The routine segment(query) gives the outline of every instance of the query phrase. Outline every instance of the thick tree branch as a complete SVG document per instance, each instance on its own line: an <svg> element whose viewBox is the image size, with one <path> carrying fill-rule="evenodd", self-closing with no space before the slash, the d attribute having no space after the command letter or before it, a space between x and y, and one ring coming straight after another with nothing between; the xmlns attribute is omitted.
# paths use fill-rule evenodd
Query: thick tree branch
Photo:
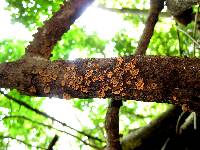
<svg viewBox="0 0 200 150"><path fill-rule="evenodd" d="M154 120L148 125L142 128L130 133L128 136L122 139L121 143L123 150L137 150L156 149L160 149L164 143L167 138L172 136L175 135L175 131L176 125L178 118L182 111L181 108L175 107L173 105L173 107L168 110L168 111L164 113L159 117L155 120Z"/></svg>
<svg viewBox="0 0 200 150"><path fill-rule="evenodd" d="M137 47L135 55L138 55L145 54L145 52L147 48L154 31L154 28L158 20L159 15L164 6L164 0L151 0L150 3L150 7L149 14L147 19L146 24L141 37Z"/></svg>
<svg viewBox="0 0 200 150"><path fill-rule="evenodd" d="M58 12L57 12L47 21L45 21L44 26L39 28L37 33L33 35L34 39L26 49L26 55L33 56L37 56L49 59L54 46L61 38L61 37L64 33L70 29L70 27L74 22L82 13L93 1L94 0L72 0L68 1L65 1Z"/></svg>
<svg viewBox="0 0 200 150"><path fill-rule="evenodd" d="M60 98L70 99L71 98L106 98L147 101L164 102L182 105L185 104L186 108L191 107L192 110L199 110L200 106L199 102L200 98L200 59L194 58L162 57L154 56L130 56L126 57L97 59L79 59L72 61L57 61L53 62L35 59L33 58L28 60L1 64L0 67L0 86L6 88L15 88L28 95L37 96L42 96L51 97L56 96Z"/></svg>
<svg viewBox="0 0 200 150"><path fill-rule="evenodd" d="M13 97L6 94L1 91L0 92L2 94L10 100L14 101L15 102L21 106L23 106L28 109L36 113L37 114L38 114L46 118L52 119L51 120L56 122L74 131L78 132L78 133L83 135L90 139L96 140L101 142L103 141L98 138L94 137L93 137L90 135L86 133L73 128L73 127L70 126L65 123L64 123L49 115L44 112L41 111L35 108L34 108L28 104L24 102Z"/></svg>

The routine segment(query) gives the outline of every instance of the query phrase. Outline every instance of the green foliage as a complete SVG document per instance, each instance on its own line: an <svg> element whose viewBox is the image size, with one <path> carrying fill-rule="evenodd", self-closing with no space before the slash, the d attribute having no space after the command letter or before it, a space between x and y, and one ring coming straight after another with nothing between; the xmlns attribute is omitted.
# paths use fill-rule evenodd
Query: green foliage
<svg viewBox="0 0 200 150"><path fill-rule="evenodd" d="M52 12L56 12L60 7L59 5L63 3L63 0L25 0L21 1L17 0L6 0L8 3L7 11L8 10L12 13L12 17L14 22L19 22L23 23L26 27L32 28L36 26L41 26L43 21L52 16Z"/></svg>
<svg viewBox="0 0 200 150"><path fill-rule="evenodd" d="M74 99L73 102L75 107L82 111L86 111L89 107L90 109L90 103L93 103L95 101L92 99L83 99L85 100L79 99Z"/></svg>
<svg viewBox="0 0 200 150"><path fill-rule="evenodd" d="M24 120L23 116L24 117L31 118L31 120L34 120L38 122L44 122L48 123L48 121L43 117L16 103L1 95L0 98L0 106L1 118L3 122L4 127L6 130L2 134L5 136L9 135L11 137L19 139L25 142L30 144L33 143L38 145L45 148L50 141L50 137L46 136L46 132L49 130L45 127L37 124L29 120ZM15 98L28 104L34 108L38 109L41 105L44 98L35 98L27 96L22 95L15 90L13 90L9 92L9 96L10 95ZM40 140L43 136L44 140Z"/></svg>
<svg viewBox="0 0 200 150"><path fill-rule="evenodd" d="M87 115L90 119L90 123L87 125L83 124L82 130L86 133L95 137L97 137L102 140L102 142L95 140L89 139L90 144L97 145L95 146L101 147L105 146L106 143L105 138L106 140L105 133L104 124L105 120L106 110L108 101L107 100L103 100L97 99L86 100L87 102L81 104L81 106L77 107L77 103L84 100L79 99L75 101L73 101L75 107L76 107L85 113L87 112ZM86 109L85 107L85 103L86 103L88 107ZM81 143L79 144L83 147L85 146ZM79 134L80 137L83 138L83 136Z"/></svg>
<svg viewBox="0 0 200 150"><path fill-rule="evenodd" d="M164 31L166 30L157 31L157 29L154 33L154 36L152 37L151 42L149 46L150 52L150 54L155 55L160 55L175 56L179 56L178 45L178 39L175 37L177 37L177 33L175 29L176 28L171 28L169 32Z"/></svg>
<svg viewBox="0 0 200 150"><path fill-rule="evenodd" d="M60 59L64 59L64 60L68 59L70 52L77 49L82 53L85 51L87 51L87 55L91 57L95 54L98 53L103 53L103 51L105 48L106 41L99 38L95 33L91 35L87 35L84 30L75 26L72 26L70 30L66 33L63 35L62 40L58 42L58 43L55 47L52 53L53 55L51 59L54 60Z"/></svg>
<svg viewBox="0 0 200 150"><path fill-rule="evenodd" d="M130 38L126 31L122 31L118 33L117 33L115 37L111 40L115 43L114 51L117 52L118 55L121 56L126 56L133 55L135 51L137 44L136 45L136 40L132 38Z"/></svg>
<svg viewBox="0 0 200 150"><path fill-rule="evenodd" d="M23 55L24 55L25 50L24 52L24 50L26 43L26 42L18 40L10 39L4 39L6 40L1 40L0 43L0 62L9 62L14 61L18 59Z"/></svg>
<svg viewBox="0 0 200 150"><path fill-rule="evenodd" d="M104 5L108 7L113 7L118 8L122 7L123 8L135 8L142 9L147 8L149 4L147 0L135 0L134 2L131 0L114 0L110 1L104 0L98 0L99 3Z"/></svg>

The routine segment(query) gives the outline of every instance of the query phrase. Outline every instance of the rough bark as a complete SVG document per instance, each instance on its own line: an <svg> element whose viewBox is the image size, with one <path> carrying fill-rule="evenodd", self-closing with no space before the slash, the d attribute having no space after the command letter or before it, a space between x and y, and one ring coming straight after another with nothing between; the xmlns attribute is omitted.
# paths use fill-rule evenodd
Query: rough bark
<svg viewBox="0 0 200 150"><path fill-rule="evenodd" d="M45 21L44 25L42 27L38 28L38 32L37 33L33 35L34 39L26 49L26 55L42 57L48 59L50 58L51 52L56 43L60 40L62 35L67 31L71 28L70 27L74 22L82 13L87 7L89 5L94 1L92 0L71 0L69 1L65 1L58 12L55 13L49 20Z"/></svg>
<svg viewBox="0 0 200 150"><path fill-rule="evenodd" d="M167 138L172 136L175 135L175 130L177 121L179 116L181 112L181 109L177 107L173 107L168 110L168 111L164 113L157 119L153 121L148 125L142 128L130 133L129 135L122 139L121 143L123 150L145 150L149 149L154 150L160 150L162 146L165 142Z"/></svg>
<svg viewBox="0 0 200 150"><path fill-rule="evenodd" d="M107 135L107 145L106 150L122 150L120 143L119 126L119 112L121 105L122 107L122 103L121 99L120 101L111 100L111 101L106 114L106 118L105 127Z"/></svg>
<svg viewBox="0 0 200 150"><path fill-rule="evenodd" d="M200 2L199 0L166 0L166 3L168 11L174 16L178 16L180 15L185 11L190 8L194 5L198 3L199 2Z"/></svg>
<svg viewBox="0 0 200 150"><path fill-rule="evenodd" d="M125 57L101 59L78 59L74 61L58 61L52 62L45 59L31 58L10 63L0 64L0 86L6 88L15 88L22 92L33 96L56 97L68 99L73 98L107 98L133 100L163 102L182 105L187 109L192 108L190 109L198 111L200 107L199 101L200 99L200 59L194 58L162 57L154 56L128 56L130 57Z"/></svg>
<svg viewBox="0 0 200 150"><path fill-rule="evenodd" d="M153 34L154 30L154 28L158 20L159 15L164 6L164 0L150 0L150 8L149 13L144 30L143 29L143 33L138 44L138 47L137 47L135 55L138 55L145 54L145 53L150 42L150 40Z"/></svg>

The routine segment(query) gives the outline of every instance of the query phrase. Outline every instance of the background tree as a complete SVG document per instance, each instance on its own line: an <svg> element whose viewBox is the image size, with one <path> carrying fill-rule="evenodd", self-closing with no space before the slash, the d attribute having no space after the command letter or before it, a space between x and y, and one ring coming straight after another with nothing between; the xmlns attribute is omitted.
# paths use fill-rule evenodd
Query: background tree
<svg viewBox="0 0 200 150"><path fill-rule="evenodd" d="M81 147L88 145L96 149L103 148L106 144L105 138L104 121L108 99L101 103L96 99L87 99L96 97L111 98L114 100L119 100L134 99L144 101L149 101L164 102L183 105L184 110L199 110L198 103L200 93L199 65L199 59L188 58L194 56L199 57L198 44L198 35L196 35L197 19L186 27L175 24L173 20L164 29L162 25L167 23L166 18L160 19L146 53L153 55L159 55L188 57L183 59L172 57L145 57L141 56L125 57L118 57L118 59L97 59L85 60L79 59L73 62L69 62L65 63L61 61L51 62L47 60L67 59L72 50L79 49L80 52L87 49L88 57L94 57L96 53L101 54L106 57L105 50L110 43L114 43L113 51L120 56L129 56L135 53L139 37L135 37L126 29L121 30L110 41L99 38L97 34L89 35L85 34L85 29L81 29L75 25L69 28L85 8L92 1L72 1L64 3L60 0L53 3L50 1L11 1L7 0L8 4L7 9L12 12L13 20L21 22L31 31L42 25L42 18L51 18L44 26L39 28L32 41L26 48L26 52L24 45L28 45L25 41L13 42L13 39L5 39L1 41L1 46L3 50L1 57L1 62L14 62L12 63L2 63L0 67L0 86L5 88L16 89L24 94L35 96L46 96L50 97L55 96L66 99L75 97L84 98L86 100L73 100L74 106L84 112L89 110L89 118L91 119L93 128L85 125L81 131L71 127L55 118L39 110L44 98L38 99L20 94L15 90L6 90L2 89L1 104L1 117L3 125L5 129L1 131L2 144L2 149L9 147L9 143L12 139L25 144L30 148L34 146L43 149L50 148L55 145L56 134L61 132L75 137L80 143ZM196 115L185 114L183 118L191 118L189 123L185 121L179 122L177 121L181 111L179 108L171 108L157 120L152 125L138 129L134 128L143 126L163 112L170 106L152 103L148 105L133 101L125 101L120 111L121 122L124 124L120 131L123 135L123 139L121 143L123 149L134 149L134 145L130 145L129 142L133 143L141 149L152 144L152 139L161 139L153 144L152 149L156 149L169 147L178 141L183 137L177 137L181 131L194 119L194 127L191 129L196 129L196 117L191 117ZM127 89L124 93L117 94L120 88L112 91L108 88L113 88L119 83L126 83L122 80L110 80L115 68L126 70L128 64L137 66L137 68L130 69L134 75L138 80L132 79L130 82L134 81L128 89L124 84L122 87ZM134 3L131 1L113 1L112 3L103 1L97 2L105 7L121 7L133 9L137 8L145 10L149 8L149 3L145 1L139 1ZM96 68L90 68L87 66L101 64L99 71L102 75L105 69L107 72L107 79L113 83L113 87L106 87L97 81L106 81L99 76L91 87L89 92L85 83L90 84L86 77L90 77ZM81 83L74 95L70 92L69 85L69 81L62 82L63 80L56 71L65 70L59 74L64 75L65 72L68 80L76 72L79 76L74 77L80 77L85 73L84 82L80 79ZM141 30L140 26L145 22L147 16L120 13L124 20ZM146 42L146 47L148 43L147 37L141 38L140 43ZM54 121L64 126L64 129L56 127ZM147 136L143 142L132 142L131 140L136 141L140 141L143 135ZM128 95L130 89L135 90L136 95ZM150 76L154 67L153 73L157 71L156 78ZM142 90L147 88L145 84L153 86L147 90ZM158 130L150 130L155 128L155 125L159 126ZM155 14L155 6L150 13ZM107 63L113 68L105 68ZM78 82L72 79L76 87ZM173 132L177 124L177 133ZM75 134L67 131L72 130L76 132ZM64 90L60 90L60 85L64 87ZM159 80L163 85L157 85ZM177 14L171 13L177 18ZM141 45L137 48L141 51ZM112 92L106 92L106 88ZM157 89L155 93L151 89ZM52 16L54 11L58 12ZM48 135L51 131L54 134ZM151 4L156 4L154 0ZM145 46L142 51L146 51ZM187 71L183 71L185 66ZM168 123L168 128L164 127ZM148 35L144 32L143 36ZM136 54L145 54L140 52ZM149 113L145 110L151 110ZM63 33L69 30L66 34ZM139 115L138 110L141 111ZM135 130L130 134L129 132ZM32 134L30 137L30 130Z"/></svg>

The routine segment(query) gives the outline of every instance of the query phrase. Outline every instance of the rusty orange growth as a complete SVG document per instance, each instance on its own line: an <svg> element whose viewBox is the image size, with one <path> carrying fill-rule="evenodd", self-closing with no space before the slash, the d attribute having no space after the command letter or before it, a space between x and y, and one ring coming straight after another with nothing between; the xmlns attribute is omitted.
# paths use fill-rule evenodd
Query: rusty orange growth
<svg viewBox="0 0 200 150"><path fill-rule="evenodd" d="M134 77L132 78L136 78L139 72L139 69L132 69L134 70L130 70L130 74Z"/></svg>
<svg viewBox="0 0 200 150"><path fill-rule="evenodd" d="M129 80L127 81L126 82L127 85L131 85L132 82Z"/></svg>
<svg viewBox="0 0 200 150"><path fill-rule="evenodd" d="M190 111L191 110L187 104L183 104L182 106L182 110L185 112Z"/></svg>
<svg viewBox="0 0 200 150"><path fill-rule="evenodd" d="M152 83L151 85L151 89L155 90L156 88L157 90L157 84L156 83Z"/></svg>
<svg viewBox="0 0 200 150"><path fill-rule="evenodd" d="M177 97L173 95L172 97L175 102L177 99Z"/></svg>
<svg viewBox="0 0 200 150"><path fill-rule="evenodd" d="M105 96L105 92L103 88L102 89L98 91L98 97L100 98L104 98Z"/></svg>
<svg viewBox="0 0 200 150"><path fill-rule="evenodd" d="M50 88L51 87L47 86L45 87L44 88L44 93L46 94L50 93Z"/></svg>
<svg viewBox="0 0 200 150"><path fill-rule="evenodd" d="M55 81L57 79L57 75L55 74L53 74L55 73L48 70L41 70L40 69L39 74L43 83L50 83L51 81Z"/></svg>
<svg viewBox="0 0 200 150"><path fill-rule="evenodd" d="M104 89L103 87L104 91L109 91L107 90L111 89L108 84L105 84Z"/></svg>
<svg viewBox="0 0 200 150"><path fill-rule="evenodd" d="M123 84L118 85L120 86L115 87L112 91L113 94L120 94L123 90L123 88L121 87Z"/></svg>
<svg viewBox="0 0 200 150"><path fill-rule="evenodd" d="M86 73L85 78L88 78L92 76L93 74L93 70L87 70Z"/></svg>
<svg viewBox="0 0 200 150"><path fill-rule="evenodd" d="M90 62L85 62L81 65L85 67L85 72L84 69L80 72L79 71L75 64L71 64L67 67L64 70L64 72L63 79L61 79L60 83L63 88L68 87L74 90L77 90L83 93L89 93L90 91L90 86L96 85L98 88L97 94L101 99L111 92L112 94L117 95L121 94L123 96L127 96L127 94L124 88L124 86L128 85L131 86L131 85L135 86L135 89L139 90L143 90L144 88L144 82L142 77L140 77L139 70L136 65L136 61L137 60L133 59L128 62L124 62L126 61L121 57L120 57L116 59L116 61L115 66L111 68L103 70L103 66L100 66L103 64L98 64L98 61ZM156 84L152 84L152 88L156 88Z"/></svg>
<svg viewBox="0 0 200 150"><path fill-rule="evenodd" d="M122 57L118 57L117 59L117 63L116 66L120 66L123 62L123 58Z"/></svg>
<svg viewBox="0 0 200 150"><path fill-rule="evenodd" d="M111 71L107 73L107 77L110 78L112 77L113 73Z"/></svg>
<svg viewBox="0 0 200 150"><path fill-rule="evenodd" d="M62 87L65 86L65 80L63 80L62 79L61 84Z"/></svg>
<svg viewBox="0 0 200 150"><path fill-rule="evenodd" d="M32 85L29 89L30 93L36 93L36 88L33 86Z"/></svg>
<svg viewBox="0 0 200 150"><path fill-rule="evenodd" d="M67 93L63 93L63 99L69 100L70 98L71 100L71 96Z"/></svg>
<svg viewBox="0 0 200 150"><path fill-rule="evenodd" d="M115 87L119 84L119 78L115 77L114 76L111 80L111 82L114 88Z"/></svg>
<svg viewBox="0 0 200 150"><path fill-rule="evenodd" d="M144 89L144 85L143 78L139 78L137 81L136 83L135 81L136 89L139 90L143 90Z"/></svg>

